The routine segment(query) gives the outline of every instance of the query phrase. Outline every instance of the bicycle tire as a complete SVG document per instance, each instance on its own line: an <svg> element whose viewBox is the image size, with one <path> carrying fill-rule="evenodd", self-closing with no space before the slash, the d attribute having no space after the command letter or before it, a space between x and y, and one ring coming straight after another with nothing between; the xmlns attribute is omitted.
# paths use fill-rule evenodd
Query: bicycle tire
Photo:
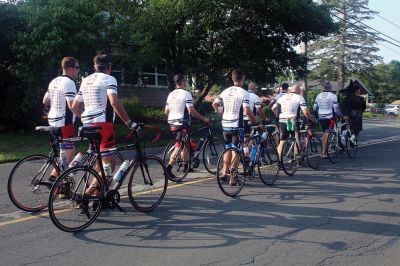
<svg viewBox="0 0 400 266"><path fill-rule="evenodd" d="M219 157L221 155L225 148L225 144L223 140L221 138L217 137L213 137L212 141L207 141L207 142L203 150L203 162L206 169L210 174L216 174L217 170L217 166ZM215 163L215 167L213 166Z"/></svg>
<svg viewBox="0 0 400 266"><path fill-rule="evenodd" d="M349 158L354 159L356 158L357 154L358 147L357 143L358 143L357 137L353 130L351 130L347 132L345 142L346 140L346 151ZM350 139L352 135L356 136L355 137L354 141Z"/></svg>
<svg viewBox="0 0 400 266"><path fill-rule="evenodd" d="M245 182L246 172L246 167L244 163L244 158L238 149L234 148L228 148L223 152L219 158L218 163L217 179L219 187L224 194L228 196L233 197L240 193L243 187ZM229 152L234 152L233 158L238 158L238 163L237 168L234 173L229 173L229 175L225 180L223 173L222 173L224 161L224 155ZM232 174L236 177L236 185L234 186L230 184ZM231 164L228 168L231 169Z"/></svg>
<svg viewBox="0 0 400 266"><path fill-rule="evenodd" d="M136 162L133 168L128 185L128 191L130 202L135 209L142 212L149 212L155 209L162 201L166 193L168 185L168 179L165 167L162 160L156 156L147 156ZM135 179L135 174L139 173Z"/></svg>
<svg viewBox="0 0 400 266"><path fill-rule="evenodd" d="M297 155L296 157L295 152L295 147L296 143L295 138L291 137L289 137L285 142L283 146L283 147L280 160L282 168L286 175L290 176L294 175L298 168L299 167Z"/></svg>
<svg viewBox="0 0 400 266"><path fill-rule="evenodd" d="M184 148L183 147L188 145L190 150L190 144L183 144L185 145L180 147L179 146L179 151L177 153L177 158L175 158L175 162L171 170L173 174L173 176L167 175L169 180L173 182L180 182L184 180L188 174L189 172L191 157L192 156L190 151L188 152L189 154L188 166L185 170L184 163L185 162L181 159L181 155ZM175 149L175 140L174 140L169 143L164 151L163 156L163 161L166 167L167 167L170 157L172 153Z"/></svg>
<svg viewBox="0 0 400 266"><path fill-rule="evenodd" d="M264 141L263 152L263 159L266 164L274 163L278 162L278 157L277 147L272 139L267 139L267 141ZM266 158L265 156L266 154Z"/></svg>
<svg viewBox="0 0 400 266"><path fill-rule="evenodd" d="M102 199L105 192L105 186L103 180L94 169L87 166L77 166L69 169L62 173L60 177L55 182L50 192L48 208L50 217L55 226L61 230L67 232L78 232L83 230L89 226L94 222L101 212L103 203ZM89 196L85 195L85 192L94 178L97 180L99 185L99 196ZM60 197L61 193L64 197Z"/></svg>
<svg viewBox="0 0 400 266"><path fill-rule="evenodd" d="M319 166L322 158L322 147L320 138L317 136L313 136L308 140L307 141L306 158L308 166L313 169L318 169Z"/></svg>
<svg viewBox="0 0 400 266"><path fill-rule="evenodd" d="M7 190L10 199L15 206L20 209L27 212L37 212L42 210L47 207L48 201L48 195L49 195L52 183L47 181L53 168L54 168L59 176L60 170L58 164L46 155L36 154L34 155L30 155L18 161L11 171L7 183ZM44 181L41 185L38 181ZM23 198L29 198L28 200L24 200Z"/></svg>
<svg viewBox="0 0 400 266"><path fill-rule="evenodd" d="M260 179L265 185L271 186L275 183L278 178L279 174L279 166L278 162L274 162L271 160L268 162L266 162L265 157L265 153L263 150L267 148L269 146L265 147L260 146L260 152L259 156L261 157L262 153L263 155L263 160L264 164L260 167L261 163L260 158L258 160L259 162L257 168L258 166L258 171ZM277 149L272 146L271 149ZM261 169L265 169L265 171L261 171ZM262 173L267 172L266 175Z"/></svg>
<svg viewBox="0 0 400 266"><path fill-rule="evenodd" d="M328 149L327 153L329 161L332 163L337 163L339 159L340 153L339 147L338 138L337 134L334 132L330 132L328 136L328 142L327 140Z"/></svg>

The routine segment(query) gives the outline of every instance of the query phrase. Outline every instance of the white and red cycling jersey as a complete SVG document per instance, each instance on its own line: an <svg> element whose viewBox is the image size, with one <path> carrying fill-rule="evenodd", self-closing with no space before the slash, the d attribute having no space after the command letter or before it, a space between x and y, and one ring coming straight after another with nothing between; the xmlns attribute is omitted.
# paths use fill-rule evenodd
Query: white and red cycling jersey
<svg viewBox="0 0 400 266"><path fill-rule="evenodd" d="M303 111L307 109L307 105L305 101L304 97L294 93L286 93L285 95L281 96L273 106L273 110L279 106L280 107L279 122L284 123L286 123L288 118L296 118L298 113L298 108L300 107Z"/></svg>
<svg viewBox="0 0 400 266"><path fill-rule="evenodd" d="M341 115L341 113L338 106L337 96L333 93L331 92L326 91L319 93L315 101L313 109L318 111L319 120L320 119L329 119L333 117L333 112L337 113L337 114Z"/></svg>
<svg viewBox="0 0 400 266"><path fill-rule="evenodd" d="M237 86L231 86L223 91L215 100L214 102L224 106L223 107L222 126L225 128L243 128L243 108L246 106L250 106L250 97L248 92L242 88Z"/></svg>
<svg viewBox="0 0 400 266"><path fill-rule="evenodd" d="M185 124L190 124L190 115L188 111L189 107L193 106L193 99L191 93L183 89L175 89L174 91L170 92L167 98L165 109L169 110L168 117L168 122L170 125L179 126Z"/></svg>
<svg viewBox="0 0 400 266"><path fill-rule="evenodd" d="M257 115L257 108L260 108L261 106L261 101L258 95L256 95L253 91L249 89L248 91L249 95L249 104L250 108L255 116ZM244 120L249 120L249 118L244 113Z"/></svg>
<svg viewBox="0 0 400 266"><path fill-rule="evenodd" d="M112 94L117 94L117 82L114 77L104 73L97 72L90 75L83 80L79 91L75 98L75 101L82 102L84 103L84 111L81 116L82 124L90 124L104 122L109 122L113 123L115 118L115 114L114 110L109 101L108 96Z"/></svg>
<svg viewBox="0 0 400 266"><path fill-rule="evenodd" d="M44 98L50 100L50 107L48 115L47 114L49 126L62 127L73 124L75 120L75 116L73 112L69 109L68 105L68 101L73 101L75 97L76 93L76 86L74 80L69 77L65 75L63 75L56 78L51 81L45 94Z"/></svg>

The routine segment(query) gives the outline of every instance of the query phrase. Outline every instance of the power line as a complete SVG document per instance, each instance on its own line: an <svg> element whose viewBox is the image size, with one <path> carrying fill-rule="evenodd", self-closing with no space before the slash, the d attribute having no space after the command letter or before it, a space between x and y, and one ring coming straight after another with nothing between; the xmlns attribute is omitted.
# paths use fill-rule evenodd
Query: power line
<svg viewBox="0 0 400 266"><path fill-rule="evenodd" d="M334 9L334 10L358 22L367 27L384 36L390 39L399 43L400 43L400 41L389 36L381 32L370 26L355 18L349 15L342 12L342 11L335 8ZM344 19L343 18L339 18L342 19L344 22ZM337 17L339 16L334 15ZM366 30L364 29L363 29L364 31Z"/></svg>
<svg viewBox="0 0 400 266"><path fill-rule="evenodd" d="M390 48L382 43L379 44L386 48L392 52L397 54L400 55L400 52L398 52Z"/></svg>
<svg viewBox="0 0 400 266"><path fill-rule="evenodd" d="M377 16L391 24L395 26L400 29L400 26L387 19L382 16L378 14L376 14Z"/></svg>
<svg viewBox="0 0 400 266"><path fill-rule="evenodd" d="M394 43L373 33L367 31L359 26L358 26L355 24L348 21L345 22L352 26L365 32L369 34L370 34L374 35L378 37L382 40L391 44L399 48L400 48L400 45ZM334 16L343 21L344 21L346 20L334 14L331 14ZM397 41L396 39L396 41L400 43L400 41Z"/></svg>

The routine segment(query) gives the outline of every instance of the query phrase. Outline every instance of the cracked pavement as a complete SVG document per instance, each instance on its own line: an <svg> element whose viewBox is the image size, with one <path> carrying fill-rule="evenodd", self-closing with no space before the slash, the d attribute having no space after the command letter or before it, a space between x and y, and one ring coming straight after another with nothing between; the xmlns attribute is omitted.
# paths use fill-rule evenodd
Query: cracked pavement
<svg viewBox="0 0 400 266"><path fill-rule="evenodd" d="M244 265L398 265L400 260L400 164L400 140L393 140L400 136L400 122L389 122L369 121L365 125L359 144L367 144L373 141L393 141L360 147L357 158L351 161L344 156L336 165L324 160L319 171L302 168L292 177L285 176L282 172L274 187L267 187L257 180L248 182L238 197L233 199L223 195L214 179L169 189L161 205L153 212L145 214L129 209L127 215L114 211L106 211L85 231L73 235L59 231L45 214L33 216L19 211L13 206L7 196L6 183L12 164L0 164L0 257L2 265L80 265ZM209 177L201 168L199 172L191 173L191 178L198 179ZM130 207L127 198L122 205Z"/></svg>

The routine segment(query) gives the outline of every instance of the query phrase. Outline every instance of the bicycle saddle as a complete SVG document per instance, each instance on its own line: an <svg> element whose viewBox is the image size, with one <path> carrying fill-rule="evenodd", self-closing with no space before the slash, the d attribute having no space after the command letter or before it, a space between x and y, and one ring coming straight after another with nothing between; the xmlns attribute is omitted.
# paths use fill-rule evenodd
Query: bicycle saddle
<svg viewBox="0 0 400 266"><path fill-rule="evenodd" d="M36 129L34 130L45 132L55 132L59 130L60 129L59 127L47 126L38 126L34 128Z"/></svg>

